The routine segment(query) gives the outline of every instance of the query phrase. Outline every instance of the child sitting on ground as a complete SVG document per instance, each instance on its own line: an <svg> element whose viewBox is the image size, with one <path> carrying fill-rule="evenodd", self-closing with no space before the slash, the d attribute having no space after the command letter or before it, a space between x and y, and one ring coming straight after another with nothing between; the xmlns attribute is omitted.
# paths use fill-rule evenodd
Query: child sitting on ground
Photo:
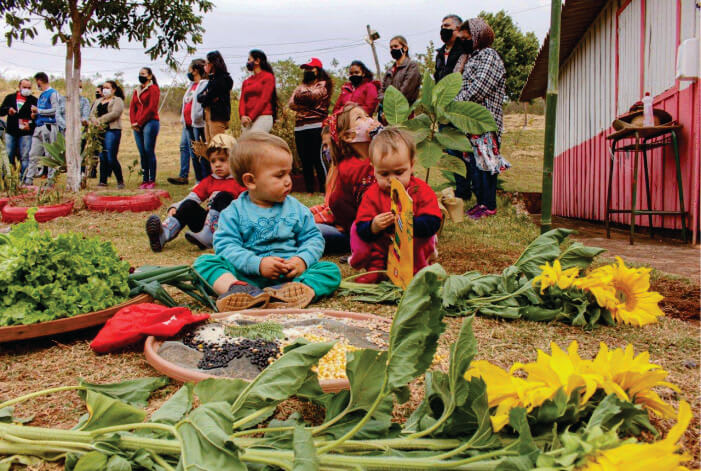
<svg viewBox="0 0 701 471"><path fill-rule="evenodd" d="M388 253L394 232L396 216L391 212L391 178L396 178L406 189L413 202L414 254L414 273L428 265L435 256L436 250L436 236L442 221L442 215L435 192L431 189L427 183L413 176L416 148L412 135L408 131L395 127L388 127L378 133L373 140L369 147L370 160L374 168L376 181L365 193L358 210L354 226L351 230L351 248L352 254L349 262L354 269L364 268L371 272L375 271L386 270ZM361 283L376 283L384 279L383 273L369 273L354 280Z"/></svg>
<svg viewBox="0 0 701 471"><path fill-rule="evenodd" d="M319 262L324 249L324 240L309 209L289 195L292 188L291 175L293 160L289 147L281 138L266 133L251 131L241 137L230 159L231 168L236 180L248 190L222 212L218 229L214 237L215 255L202 255L194 262L194 268L214 289L219 296L217 306L220 312L251 308L306 307L314 298L332 294L339 286L341 279L340 269L332 262Z"/></svg>
<svg viewBox="0 0 701 471"><path fill-rule="evenodd" d="M245 190L232 176L229 161L231 155L236 144L236 140L232 136L225 134L217 134L211 141L206 152L206 158L210 161L212 173L201 181L186 198L170 207L167 212L167 217L162 223L158 215L151 215L146 221L146 230L150 243L151 249L155 252L161 251L166 243L174 239L185 225L191 230L185 233L186 239L203 250L212 247L213 235L216 230L220 212L224 209ZM203 201L208 201L209 211L200 206Z"/></svg>

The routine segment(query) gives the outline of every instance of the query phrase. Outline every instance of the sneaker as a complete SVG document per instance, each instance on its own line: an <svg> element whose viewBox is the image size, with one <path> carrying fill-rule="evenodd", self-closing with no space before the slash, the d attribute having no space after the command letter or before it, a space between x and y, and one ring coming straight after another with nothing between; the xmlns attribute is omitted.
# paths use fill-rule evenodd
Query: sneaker
<svg viewBox="0 0 701 471"><path fill-rule="evenodd" d="M483 217L487 217L496 215L497 211L496 208L492 210L485 208L483 212Z"/></svg>
<svg viewBox="0 0 701 471"><path fill-rule="evenodd" d="M477 210L470 214L469 215L470 218L474 220L478 220L484 216L484 212L488 209L487 208L481 205L480 206Z"/></svg>
<svg viewBox="0 0 701 471"><path fill-rule="evenodd" d="M120 189L125 189L125 184L123 183L118 183L117 185L117 189L122 190Z"/></svg>
<svg viewBox="0 0 701 471"><path fill-rule="evenodd" d="M146 182L142 183L138 188L139 189L147 189L148 187L148 183Z"/></svg>
<svg viewBox="0 0 701 471"><path fill-rule="evenodd" d="M163 244L161 241L161 235L163 231L163 227L160 218L156 215L150 215L146 222L146 232L148 236L151 249L155 252L160 252L163 248Z"/></svg>
<svg viewBox="0 0 701 471"><path fill-rule="evenodd" d="M220 296L216 301L216 305L219 312L224 312L249 309L254 308L263 308L267 306L270 297L269 294L257 287L243 282L238 281L231 285L228 291Z"/></svg>
<svg viewBox="0 0 701 471"><path fill-rule="evenodd" d="M474 206L469 209L468 210L466 213L467 215L471 215L478 211L478 210L482 208L482 205L476 204Z"/></svg>
<svg viewBox="0 0 701 471"><path fill-rule="evenodd" d="M154 189L156 186L155 182L152 181L152 182L147 183L145 189Z"/></svg>
<svg viewBox="0 0 701 471"><path fill-rule="evenodd" d="M270 302L267 307L271 309L290 308L303 308L309 305L315 297L315 293L313 289L307 285L297 282L289 282L280 285L264 288L264 292L270 296Z"/></svg>
<svg viewBox="0 0 701 471"><path fill-rule="evenodd" d="M188 183L188 178L178 177L170 177L166 180L170 183L176 185L187 185Z"/></svg>
<svg viewBox="0 0 701 471"><path fill-rule="evenodd" d="M106 187L108 186L107 183L103 183L101 182L96 185L99 187Z"/></svg>

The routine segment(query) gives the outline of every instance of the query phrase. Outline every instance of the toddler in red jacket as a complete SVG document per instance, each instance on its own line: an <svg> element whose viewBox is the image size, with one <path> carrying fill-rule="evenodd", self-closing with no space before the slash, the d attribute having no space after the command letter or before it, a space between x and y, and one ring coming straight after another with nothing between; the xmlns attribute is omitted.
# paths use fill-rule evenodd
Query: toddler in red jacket
<svg viewBox="0 0 701 471"><path fill-rule="evenodd" d="M406 189L413 202L414 224L414 273L428 265L435 256L436 250L436 235L441 226L442 216L436 194L427 183L413 176L416 149L413 137L408 131L395 127L388 127L378 133L372 141L369 151L370 159L374 169L376 182L367 189L360 204L351 234L351 248L352 254L349 262L354 269L364 268L371 272L375 271L386 270L388 253L394 231L396 215L391 212L391 178L396 178ZM375 283L384 279L383 273L369 273L354 280L363 283Z"/></svg>
<svg viewBox="0 0 701 471"><path fill-rule="evenodd" d="M224 209L245 190L232 176L229 158L236 144L236 140L228 134L219 134L213 137L206 151L206 157L210 162L213 173L200 181L186 198L168 208L167 217L163 222L157 215L151 215L146 221L146 232L148 236L151 248L155 252L161 251L166 243L174 239L185 225L191 230L185 233L186 239L203 250L212 247L213 237L219 218L220 212ZM204 209L200 204L208 201L208 210Z"/></svg>

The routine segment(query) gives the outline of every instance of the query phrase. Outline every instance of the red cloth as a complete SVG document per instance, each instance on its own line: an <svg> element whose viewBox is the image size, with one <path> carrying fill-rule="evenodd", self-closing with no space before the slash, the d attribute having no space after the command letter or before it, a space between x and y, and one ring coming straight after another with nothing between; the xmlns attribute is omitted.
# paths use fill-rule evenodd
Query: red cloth
<svg viewBox="0 0 701 471"><path fill-rule="evenodd" d="M342 110L345 105L350 102L359 104L370 117L376 110L379 102L378 95L378 88L381 86L379 81L366 80L359 85L358 88L354 88L350 82L345 83L342 87L341 93L335 104L333 111L335 113Z"/></svg>
<svg viewBox="0 0 701 471"><path fill-rule="evenodd" d="M183 108L183 118L187 126L192 126L192 118L191 114L193 103L194 97L194 92L198 86L198 83L193 83L189 91L190 95L190 100L186 102Z"/></svg>
<svg viewBox="0 0 701 471"><path fill-rule="evenodd" d="M442 213L439 207L437 196L431 187L424 181L412 176L406 190L412 199L414 217L428 215L442 218ZM375 182L365 193L358 209L356 222L366 222L370 221L379 214L391 211L391 195L380 190L379 185ZM368 244L369 248L364 257L358 257L354 250L351 259L353 268L361 268L371 266L376 269L385 269L393 230L387 230L378 239ZM414 238L414 269L415 273L426 266L426 260L432 254L435 247L435 236L428 238Z"/></svg>
<svg viewBox="0 0 701 471"><path fill-rule="evenodd" d="M328 199L328 205L335 219L335 224L341 227L345 233L349 233L351 225L356 218L357 211L364 193L375 181L374 170L369 159L361 159L355 156L342 160L338 165L338 170L337 179L333 189Z"/></svg>
<svg viewBox="0 0 701 471"><path fill-rule="evenodd" d="M273 111L271 101L272 95L275 89L275 78L272 73L262 70L259 74L255 74L247 78L242 85L239 107L239 113L241 117L248 116L253 122L259 115L272 115Z"/></svg>
<svg viewBox="0 0 701 471"><path fill-rule="evenodd" d="M223 178L216 178L212 175L209 175L202 180L192 190L200 199L200 201L205 201L210 198L213 193L221 191L231 194L235 199L243 192L247 190L237 182L233 177Z"/></svg>
<svg viewBox="0 0 701 471"><path fill-rule="evenodd" d="M138 92L139 88L135 89L130 104L129 114L131 124L135 123L142 128L148 122L152 120L159 120L158 108L160 97L160 91L157 85L151 84L139 94Z"/></svg>
<svg viewBox="0 0 701 471"><path fill-rule="evenodd" d="M169 308L161 305L143 303L122 308L111 318L107 322L90 345L93 351L100 353L107 353L137 342L149 335L160 337L171 337L177 334L184 326L202 321L210 318L209 314L192 314L189 309L182 307Z"/></svg>

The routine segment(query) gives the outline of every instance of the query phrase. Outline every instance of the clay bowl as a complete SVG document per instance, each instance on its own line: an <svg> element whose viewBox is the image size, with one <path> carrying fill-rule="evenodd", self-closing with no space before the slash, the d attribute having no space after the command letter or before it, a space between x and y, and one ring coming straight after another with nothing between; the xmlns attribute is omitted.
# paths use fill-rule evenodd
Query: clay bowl
<svg viewBox="0 0 701 471"><path fill-rule="evenodd" d="M224 377L207 374L181 367L165 359L158 354L162 341L150 335L145 341L144 353L148 363L159 372L173 379L183 382L198 382L210 378L224 378ZM244 314L248 316L265 318L269 315L280 314L295 314L322 313L329 317L385 322L389 326L392 320L369 314L321 309L261 309L243 311L218 313L212 314L211 318L215 320L228 317L236 313ZM344 389L349 389L350 385L347 379L319 380L323 392L337 392Z"/></svg>

